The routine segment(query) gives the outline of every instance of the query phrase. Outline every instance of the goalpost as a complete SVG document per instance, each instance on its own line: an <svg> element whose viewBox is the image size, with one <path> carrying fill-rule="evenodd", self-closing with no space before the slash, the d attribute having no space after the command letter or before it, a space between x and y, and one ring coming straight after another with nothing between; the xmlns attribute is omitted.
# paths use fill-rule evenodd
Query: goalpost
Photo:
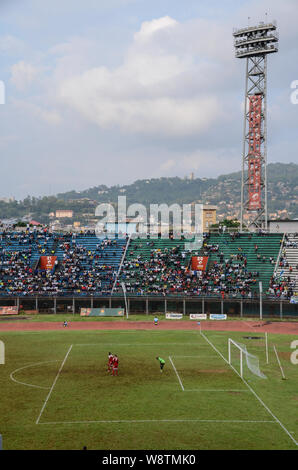
<svg viewBox="0 0 298 470"><path fill-rule="evenodd" d="M261 378L265 379L267 378L261 371L259 365L259 361L258 357L252 354L247 351L246 345L237 342L229 338L228 341L228 359L230 366L234 368L232 361L232 354L235 348L237 352L237 356L239 359L239 364L240 370L239 370L241 378L243 378L245 364L251 372Z"/></svg>

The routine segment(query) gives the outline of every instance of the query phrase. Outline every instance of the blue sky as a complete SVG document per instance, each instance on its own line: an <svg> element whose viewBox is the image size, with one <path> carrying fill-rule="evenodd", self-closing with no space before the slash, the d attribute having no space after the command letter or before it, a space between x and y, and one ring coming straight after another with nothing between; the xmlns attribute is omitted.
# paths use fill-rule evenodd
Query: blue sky
<svg viewBox="0 0 298 470"><path fill-rule="evenodd" d="M6 104L1 106L0 148L1 152L0 196L14 196L18 199L31 195L40 196L75 189L79 190L100 184L123 185L138 179L165 176L184 176L193 171L196 177L213 176L239 170L241 166L242 111L244 90L244 62L234 58L232 28L267 20L277 20L280 36L279 52L268 59L268 162L297 162L298 140L297 136L298 108L290 102L291 82L298 79L297 55L298 49L298 12L296 0L224 1L160 0L84 0L1 0L0 5L0 33L1 77L6 87Z"/></svg>

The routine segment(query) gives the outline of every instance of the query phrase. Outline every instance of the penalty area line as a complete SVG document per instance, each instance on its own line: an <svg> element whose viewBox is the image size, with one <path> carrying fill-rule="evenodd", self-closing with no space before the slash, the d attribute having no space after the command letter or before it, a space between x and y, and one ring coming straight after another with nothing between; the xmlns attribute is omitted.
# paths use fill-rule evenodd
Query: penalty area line
<svg viewBox="0 0 298 470"><path fill-rule="evenodd" d="M171 356L169 356L169 359L176 374L179 382L182 389L182 391L184 391L184 387L181 380L179 375L173 362L171 358Z"/></svg>
<svg viewBox="0 0 298 470"><path fill-rule="evenodd" d="M40 424L40 419L45 408L52 392L58 379L64 365L71 350L73 346L74 345L71 345L68 350L61 365L57 374L52 385L44 403L42 407L39 415L36 421L36 424Z"/></svg>

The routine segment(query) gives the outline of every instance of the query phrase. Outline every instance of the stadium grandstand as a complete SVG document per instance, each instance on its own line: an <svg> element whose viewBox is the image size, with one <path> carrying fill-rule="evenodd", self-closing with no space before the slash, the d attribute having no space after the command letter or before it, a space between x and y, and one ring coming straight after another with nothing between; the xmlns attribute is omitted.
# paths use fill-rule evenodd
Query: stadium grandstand
<svg viewBox="0 0 298 470"><path fill-rule="evenodd" d="M70 297L79 298L83 297L124 299L124 289L127 297L149 298L160 297L179 297L191 299L216 298L220 300L235 299L253 300L258 299L261 281L264 299L290 301L297 294L298 263L298 234L267 233L261 230L257 232L204 233L202 247L191 250L191 245L183 239L163 238L98 238L94 231L75 233L55 233L44 229L28 229L22 232L4 231L0 234L0 299L16 301L17 298ZM206 260L205 265L200 267L195 264L197 260Z"/></svg>

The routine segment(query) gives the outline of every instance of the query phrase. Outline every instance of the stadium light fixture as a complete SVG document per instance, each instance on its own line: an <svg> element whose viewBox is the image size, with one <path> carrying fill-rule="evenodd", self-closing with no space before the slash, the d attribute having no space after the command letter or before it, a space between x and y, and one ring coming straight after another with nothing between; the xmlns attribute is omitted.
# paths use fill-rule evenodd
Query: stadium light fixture
<svg viewBox="0 0 298 470"><path fill-rule="evenodd" d="M248 228L261 229L267 230L268 213L267 208L267 92L267 55L278 51L278 38L276 22L267 23L261 22L256 26L233 30L235 53L236 58L246 59L246 70L244 118L242 164L241 201L240 230L242 231L246 220Z"/></svg>

